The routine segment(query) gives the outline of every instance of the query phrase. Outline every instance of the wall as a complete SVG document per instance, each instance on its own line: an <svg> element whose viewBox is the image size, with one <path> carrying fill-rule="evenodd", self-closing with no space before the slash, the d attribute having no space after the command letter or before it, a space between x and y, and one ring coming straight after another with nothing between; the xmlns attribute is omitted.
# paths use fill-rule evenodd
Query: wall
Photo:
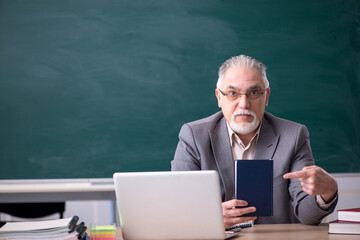
<svg viewBox="0 0 360 240"><path fill-rule="evenodd" d="M355 173L357 174L333 174L333 175L336 179L338 181L339 191L339 197L338 204L334 212L326 218L325 217L324 222L326 222L337 219L337 215L336 211L339 209L360 207L360 173Z"/></svg>

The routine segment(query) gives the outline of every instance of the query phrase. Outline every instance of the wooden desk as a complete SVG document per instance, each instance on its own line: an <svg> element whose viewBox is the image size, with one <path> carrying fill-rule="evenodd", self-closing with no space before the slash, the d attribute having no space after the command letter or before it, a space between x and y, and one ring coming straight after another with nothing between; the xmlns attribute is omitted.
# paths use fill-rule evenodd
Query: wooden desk
<svg viewBox="0 0 360 240"><path fill-rule="evenodd" d="M244 229L242 230L240 235L234 238L231 238L231 240L356 240L360 240L360 235L344 235L328 234L328 224L322 224L318 226L312 226L301 224L265 224L263 225L254 225L253 227ZM117 240L123 240L121 233L121 229L117 227Z"/></svg>

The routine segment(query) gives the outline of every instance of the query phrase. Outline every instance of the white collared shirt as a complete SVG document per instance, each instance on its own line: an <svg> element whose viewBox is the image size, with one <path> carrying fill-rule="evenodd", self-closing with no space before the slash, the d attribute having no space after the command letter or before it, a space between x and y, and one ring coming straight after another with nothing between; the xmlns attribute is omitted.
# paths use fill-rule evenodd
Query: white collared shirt
<svg viewBox="0 0 360 240"><path fill-rule="evenodd" d="M254 159L257 141L258 141L260 130L261 127L258 127L258 128L254 135L246 146L243 143L240 138L231 128L227 123L227 126L230 138L230 142L232 150L234 160L238 160L242 159L245 160L249 160Z"/></svg>

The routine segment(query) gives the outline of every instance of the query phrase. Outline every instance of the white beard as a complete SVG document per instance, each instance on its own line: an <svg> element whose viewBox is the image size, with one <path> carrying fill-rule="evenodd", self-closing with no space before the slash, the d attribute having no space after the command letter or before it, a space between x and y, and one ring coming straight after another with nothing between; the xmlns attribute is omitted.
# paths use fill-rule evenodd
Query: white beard
<svg viewBox="0 0 360 240"><path fill-rule="evenodd" d="M253 112L249 110L238 110L234 112L231 118L230 126L233 131L239 134L244 135L248 134L254 131L258 128L259 124L259 120L254 112ZM238 114L249 114L253 117L253 121L249 123L238 123L235 121L236 115L240 115Z"/></svg>

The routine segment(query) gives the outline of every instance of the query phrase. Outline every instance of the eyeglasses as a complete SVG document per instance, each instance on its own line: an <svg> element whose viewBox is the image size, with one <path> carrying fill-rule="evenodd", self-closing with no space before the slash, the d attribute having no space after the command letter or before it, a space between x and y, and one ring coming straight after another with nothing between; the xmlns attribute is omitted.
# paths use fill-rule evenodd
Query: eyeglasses
<svg viewBox="0 0 360 240"><path fill-rule="evenodd" d="M237 100L242 95L246 95L246 97L252 100L258 99L261 95L265 93L266 89L264 90L263 90L260 88L254 88L249 90L245 93L242 93L236 90L230 89L232 90L223 91L219 89L218 90L225 96L230 100L233 101Z"/></svg>

